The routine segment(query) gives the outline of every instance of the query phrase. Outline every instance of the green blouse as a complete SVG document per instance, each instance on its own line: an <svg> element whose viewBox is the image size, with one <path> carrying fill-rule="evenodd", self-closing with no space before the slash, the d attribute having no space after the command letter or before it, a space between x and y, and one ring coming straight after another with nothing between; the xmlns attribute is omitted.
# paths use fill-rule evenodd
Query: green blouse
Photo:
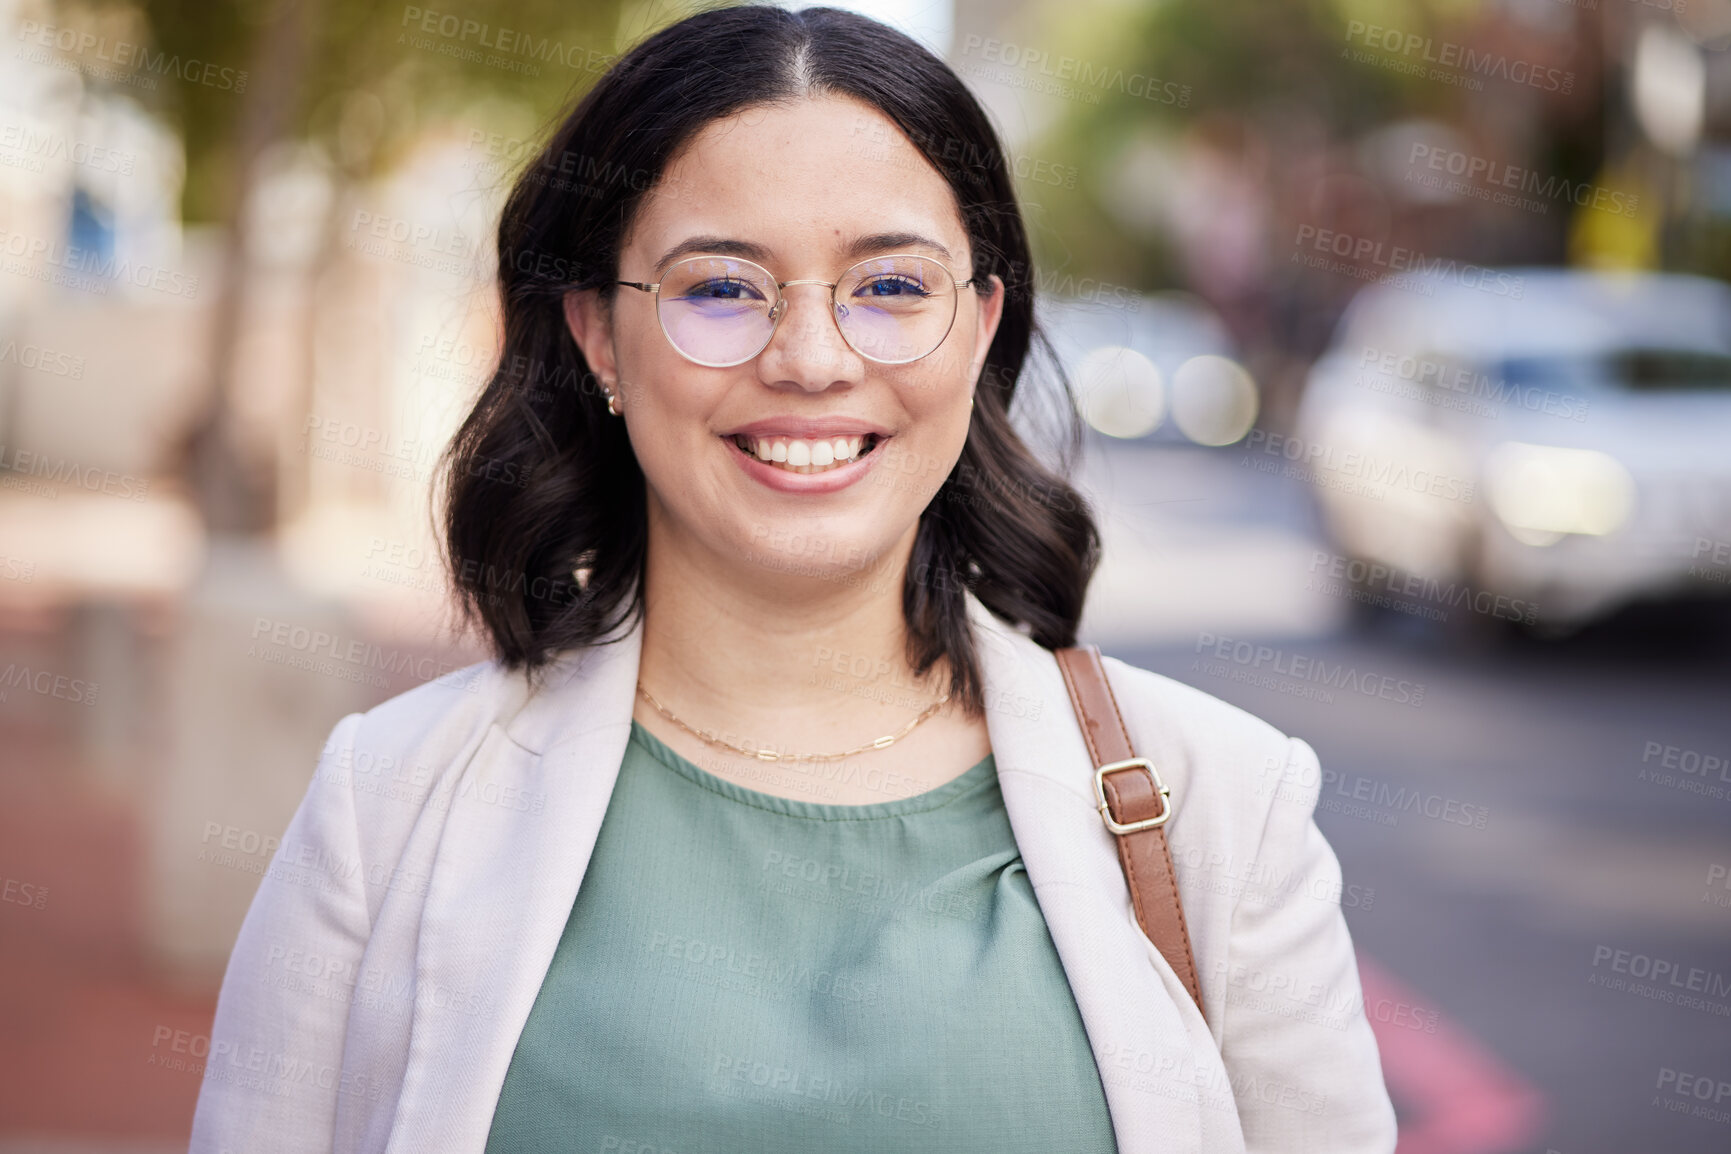
<svg viewBox="0 0 1731 1154"><path fill-rule="evenodd" d="M1100 1078L1074 1000L1018 852L990 755L956 779L918 796L861 805L836 805L780 798L735 785L691 763L636 722L581 890L515 1050L495 1111L487 1148L491 1152L584 1151L653 1154L941 1151L945 1154L1089 1154L1116 1149Z"/></svg>

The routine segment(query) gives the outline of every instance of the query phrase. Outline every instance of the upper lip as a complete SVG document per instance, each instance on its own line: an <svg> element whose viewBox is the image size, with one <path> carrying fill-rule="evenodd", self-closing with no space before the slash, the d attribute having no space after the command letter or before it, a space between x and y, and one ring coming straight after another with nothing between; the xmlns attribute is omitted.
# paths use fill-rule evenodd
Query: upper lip
<svg viewBox="0 0 1731 1154"><path fill-rule="evenodd" d="M783 436L791 439L810 440L869 435L883 438L891 435L886 428L873 422L847 417L813 418L782 417L761 419L732 429L719 435L726 437L743 436L765 438Z"/></svg>

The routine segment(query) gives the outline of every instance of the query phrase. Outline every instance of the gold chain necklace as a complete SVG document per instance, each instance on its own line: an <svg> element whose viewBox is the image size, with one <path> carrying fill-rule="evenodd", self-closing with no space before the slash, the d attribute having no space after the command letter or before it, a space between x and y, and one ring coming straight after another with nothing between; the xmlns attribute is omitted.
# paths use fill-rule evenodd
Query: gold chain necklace
<svg viewBox="0 0 1731 1154"><path fill-rule="evenodd" d="M675 715L652 695L640 680L636 686L642 696L660 713L671 722L709 745L725 749L745 757L768 762L791 761L813 761L820 762L837 761L865 752L887 748L937 712L950 699L948 691L895 734L880 737L869 743L841 753L831 754L783 754L771 749L754 749L724 741L712 733L696 729Z"/></svg>

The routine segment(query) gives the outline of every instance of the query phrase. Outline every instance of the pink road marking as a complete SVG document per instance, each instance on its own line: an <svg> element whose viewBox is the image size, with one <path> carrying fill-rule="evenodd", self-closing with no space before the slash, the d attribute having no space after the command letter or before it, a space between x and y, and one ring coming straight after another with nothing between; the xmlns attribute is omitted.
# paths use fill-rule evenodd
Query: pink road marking
<svg viewBox="0 0 1731 1154"><path fill-rule="evenodd" d="M1501 1154L1530 1147L1542 1128L1547 1106L1541 1094L1501 1062L1494 1054L1362 953L1358 960L1366 1012L1378 1043L1386 1083L1404 1118L1396 1154Z"/></svg>

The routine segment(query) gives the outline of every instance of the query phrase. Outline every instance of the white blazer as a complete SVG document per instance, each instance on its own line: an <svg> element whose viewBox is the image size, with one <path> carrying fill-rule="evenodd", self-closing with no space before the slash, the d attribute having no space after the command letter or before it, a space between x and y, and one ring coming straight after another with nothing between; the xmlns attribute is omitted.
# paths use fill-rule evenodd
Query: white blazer
<svg viewBox="0 0 1731 1154"><path fill-rule="evenodd" d="M410 691L337 724L239 933L220 992L193 1129L193 1154L482 1152L508 1066L582 881L629 738L641 641L640 624L616 641L563 655L539 689L488 662ZM1136 922L1114 843L1092 799L1092 766L1053 654L993 617L970 595L988 709L987 725L1008 818L1089 1037L1122 1154L1222 1154L1245 1151L1389 1154L1397 1136L1343 918L1339 864L1312 819L1321 777L1310 746L1209 695L1109 657L1105 664L1137 753L1154 760L1174 794L1169 836L1200 979L1207 1022Z"/></svg>

